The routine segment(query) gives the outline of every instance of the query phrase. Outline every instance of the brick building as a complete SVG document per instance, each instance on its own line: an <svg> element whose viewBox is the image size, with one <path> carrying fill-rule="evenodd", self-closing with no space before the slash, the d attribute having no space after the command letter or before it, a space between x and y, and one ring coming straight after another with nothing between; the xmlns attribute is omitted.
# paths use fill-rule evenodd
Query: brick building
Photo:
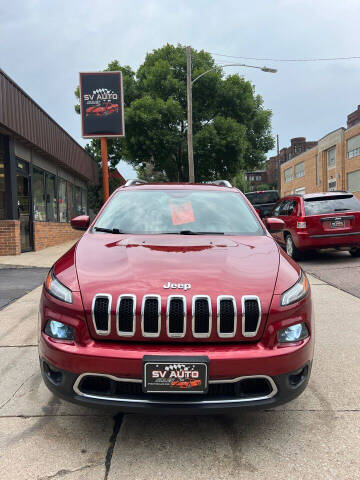
<svg viewBox="0 0 360 480"><path fill-rule="evenodd" d="M255 170L253 171L245 172L245 178L247 182L248 182L250 186L249 191L256 191L259 187L259 186L263 184L267 184L267 178L268 180L267 171L265 170Z"/></svg>
<svg viewBox="0 0 360 480"><path fill-rule="evenodd" d="M301 154L288 160L281 165L281 196L293 193L308 193L338 190L348 190L356 194L360 199L360 107L355 111L348 115L347 122L347 128L341 127L329 133L320 139L315 146Z"/></svg>
<svg viewBox="0 0 360 480"><path fill-rule="evenodd" d="M79 237L79 233L71 228L69 221L74 216L87 212L87 188L89 183L97 183L97 164L75 140L64 130L11 79L0 69L0 255L15 255L25 251L37 250Z"/></svg>

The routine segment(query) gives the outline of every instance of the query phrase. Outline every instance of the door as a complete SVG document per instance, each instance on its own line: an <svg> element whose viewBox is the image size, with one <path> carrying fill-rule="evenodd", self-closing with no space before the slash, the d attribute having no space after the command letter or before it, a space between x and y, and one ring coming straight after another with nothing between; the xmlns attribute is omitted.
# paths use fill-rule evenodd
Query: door
<svg viewBox="0 0 360 480"><path fill-rule="evenodd" d="M32 250L32 230L31 207L31 200L30 185L28 173L28 165L24 162L18 161L17 176L17 200L18 218L20 222L21 253Z"/></svg>

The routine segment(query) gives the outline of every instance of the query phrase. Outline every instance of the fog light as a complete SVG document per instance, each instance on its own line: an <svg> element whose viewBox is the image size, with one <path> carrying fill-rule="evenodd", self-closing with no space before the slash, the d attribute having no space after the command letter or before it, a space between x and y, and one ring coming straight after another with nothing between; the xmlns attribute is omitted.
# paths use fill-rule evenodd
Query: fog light
<svg viewBox="0 0 360 480"><path fill-rule="evenodd" d="M56 339L69 340L73 340L74 338L74 333L73 328L60 322L53 320L48 320L48 321L44 330L46 334L52 338Z"/></svg>
<svg viewBox="0 0 360 480"><path fill-rule="evenodd" d="M307 326L303 323L299 323L283 329L278 332L278 339L279 343L283 343L296 342L303 340L309 336L309 332Z"/></svg>

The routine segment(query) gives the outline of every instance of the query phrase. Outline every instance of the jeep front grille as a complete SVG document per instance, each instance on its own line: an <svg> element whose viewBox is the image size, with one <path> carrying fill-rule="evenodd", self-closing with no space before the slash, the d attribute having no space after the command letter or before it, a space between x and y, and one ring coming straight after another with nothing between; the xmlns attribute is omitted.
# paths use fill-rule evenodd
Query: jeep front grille
<svg viewBox="0 0 360 480"><path fill-rule="evenodd" d="M185 336L186 330L186 321L187 317L186 310L186 300L184 296L178 296L172 295L168 297L167 306L167 335L170 337L181 338Z"/></svg>
<svg viewBox="0 0 360 480"><path fill-rule="evenodd" d="M193 307L192 312L193 316L192 321L193 336L196 338L206 338L211 335L212 319L211 302L210 297L206 296L193 296Z"/></svg>
<svg viewBox="0 0 360 480"><path fill-rule="evenodd" d="M157 295L147 295L143 297L142 310L142 335L145 337L158 337L160 333L161 325L161 297Z"/></svg>
<svg viewBox="0 0 360 480"><path fill-rule="evenodd" d="M228 337L234 337L236 332L237 326L237 315L236 302L234 297L220 296L217 301L217 329L219 337L225 338Z"/></svg>
<svg viewBox="0 0 360 480"><path fill-rule="evenodd" d="M242 334L246 337L254 337L257 333L260 325L261 317L261 306L259 298L256 296L243 296L242 299Z"/></svg>
<svg viewBox="0 0 360 480"><path fill-rule="evenodd" d="M126 294L119 297L117 306L116 315L116 319L117 331L118 335L123 336L132 336L135 334L136 316L136 296L134 295Z"/></svg>
<svg viewBox="0 0 360 480"><path fill-rule="evenodd" d="M92 309L92 317L96 333L100 335L108 335L111 330L111 303L112 297L108 294L96 294L93 300Z"/></svg>
<svg viewBox="0 0 360 480"><path fill-rule="evenodd" d="M93 297L91 315L95 333L104 336L111 335L113 339L116 331L117 337L133 337L137 334L143 337L164 337L191 340L191 338L225 338L238 340L256 337L260 328L262 313L260 300L257 296L249 295L244 296L239 299L229 295L220 295L213 303L208 295L194 295L191 300L184 295L169 295L166 300L166 313L165 310L165 298L163 302L160 295L147 294L139 302L134 294L123 294L118 297L113 309L114 318L113 323L111 319L112 303L112 295L100 293ZM216 306L216 315L213 326L212 304ZM137 322L137 315L140 315L140 304L141 306L141 327ZM187 301L192 303L187 307ZM186 321L189 315L190 321Z"/></svg>

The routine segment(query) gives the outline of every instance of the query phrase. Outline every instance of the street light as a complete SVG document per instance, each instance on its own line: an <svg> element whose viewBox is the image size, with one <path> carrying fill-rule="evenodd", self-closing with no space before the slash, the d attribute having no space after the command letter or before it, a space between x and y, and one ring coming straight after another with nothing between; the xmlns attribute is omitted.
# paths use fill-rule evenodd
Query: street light
<svg viewBox="0 0 360 480"><path fill-rule="evenodd" d="M195 178L194 171L193 148L192 121L192 86L195 82L208 73L220 67L240 66L243 67L259 69L264 72L269 73L276 73L277 69L270 68L265 66L261 67L252 65L236 63L229 64L217 65L204 72L192 80L191 75L191 47L187 45L186 49L187 57L187 107L188 127L187 131L188 151L189 177L189 182L194 184Z"/></svg>

